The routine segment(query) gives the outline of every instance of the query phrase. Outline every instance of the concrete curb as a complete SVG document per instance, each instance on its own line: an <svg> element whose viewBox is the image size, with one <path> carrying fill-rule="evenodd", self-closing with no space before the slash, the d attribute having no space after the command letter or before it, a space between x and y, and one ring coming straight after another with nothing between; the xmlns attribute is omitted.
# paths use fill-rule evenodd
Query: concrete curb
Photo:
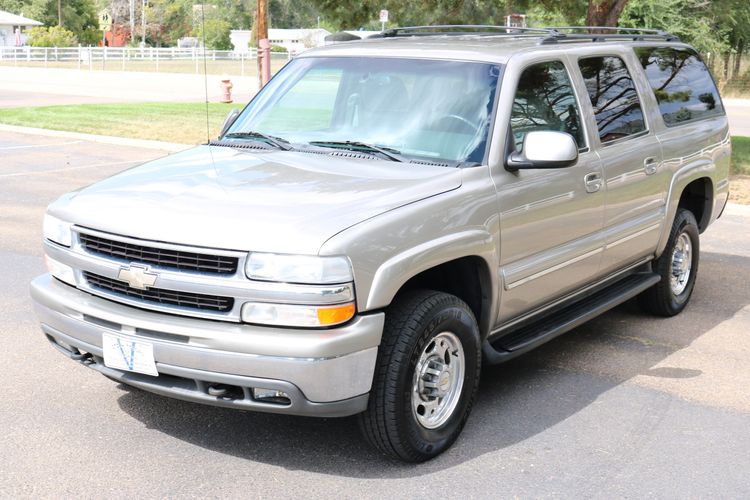
<svg viewBox="0 0 750 500"><path fill-rule="evenodd" d="M159 150L173 152L179 152L194 147L194 145L182 144L150 140L126 138L110 136L89 134L74 132L44 129L28 127L0 124L0 131L42 136L74 139L78 139L92 142Z"/></svg>
<svg viewBox="0 0 750 500"><path fill-rule="evenodd" d="M724 212L725 214L734 215L750 216L750 205L745 205L731 202L727 204Z"/></svg>

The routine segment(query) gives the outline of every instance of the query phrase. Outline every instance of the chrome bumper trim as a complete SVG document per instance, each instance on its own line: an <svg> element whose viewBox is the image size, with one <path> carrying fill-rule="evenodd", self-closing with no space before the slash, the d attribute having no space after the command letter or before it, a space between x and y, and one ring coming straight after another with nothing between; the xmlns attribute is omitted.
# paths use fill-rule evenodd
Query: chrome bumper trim
<svg viewBox="0 0 750 500"><path fill-rule="evenodd" d="M98 298L59 282L48 275L42 275L31 283L31 293L39 319L52 336L65 343L100 356L102 332L106 332L147 341L153 344L157 368L168 366L236 376L269 379L292 383L311 402L326 402L344 400L369 392L384 320L383 313L358 317L340 328L325 330L294 330L241 325L173 316L135 309Z"/></svg>

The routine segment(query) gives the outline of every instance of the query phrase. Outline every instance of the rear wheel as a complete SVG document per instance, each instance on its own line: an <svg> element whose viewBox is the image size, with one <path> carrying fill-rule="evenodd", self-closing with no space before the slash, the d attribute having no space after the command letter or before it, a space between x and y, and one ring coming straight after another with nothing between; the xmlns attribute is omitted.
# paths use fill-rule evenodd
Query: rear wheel
<svg viewBox="0 0 750 500"><path fill-rule="evenodd" d="M686 306L693 292L697 275L699 260L699 233L697 223L692 212L684 209L678 209L665 250L662 254L654 263L654 269L662 278L660 282L644 292L638 297L639 303L645 310L654 314L667 317L680 313Z"/></svg>
<svg viewBox="0 0 750 500"><path fill-rule="evenodd" d="M378 357L368 408L359 418L360 426L366 439L379 450L392 457L411 462L421 462L437 456L451 446L460 433L468 417L477 389L481 364L481 346L478 327L472 311L464 302L452 295L431 291L414 291L399 297L386 313L386 323Z"/></svg>

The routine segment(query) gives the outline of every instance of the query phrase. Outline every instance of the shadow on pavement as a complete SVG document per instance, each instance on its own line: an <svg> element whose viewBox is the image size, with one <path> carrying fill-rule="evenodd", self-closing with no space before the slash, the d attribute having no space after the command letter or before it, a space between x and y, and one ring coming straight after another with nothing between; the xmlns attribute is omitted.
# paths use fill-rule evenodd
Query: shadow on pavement
<svg viewBox="0 0 750 500"><path fill-rule="evenodd" d="M356 418L334 419L303 418L228 410L172 400L122 386L127 392L119 398L119 407L148 427L201 447L245 459L297 470L364 478L387 478L410 477L433 473L523 441L551 427L586 408L603 393L637 375L673 378L690 378L700 375L700 370L654 366L671 354L685 347L750 303L750 258L707 253L702 256L698 284L690 306L682 315L668 319L653 318L642 314L633 300L528 354L505 365L489 367L484 370L477 403L462 436L448 452L430 462L415 466L389 461L371 449L359 435ZM602 362L612 369L603 374L579 368Z"/></svg>

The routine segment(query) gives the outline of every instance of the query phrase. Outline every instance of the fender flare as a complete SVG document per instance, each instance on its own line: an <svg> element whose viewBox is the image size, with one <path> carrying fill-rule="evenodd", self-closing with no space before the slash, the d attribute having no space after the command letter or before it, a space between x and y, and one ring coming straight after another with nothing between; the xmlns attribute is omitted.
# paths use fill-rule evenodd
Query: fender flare
<svg viewBox="0 0 750 500"><path fill-rule="evenodd" d="M485 263L489 271L491 309L496 308L497 281L497 260L494 238L487 230L474 229L445 235L404 250L391 257L380 265L374 275L366 301L366 310L380 309L389 305L398 292L408 280L422 272L442 264L465 257L480 257Z"/></svg>
<svg viewBox="0 0 750 500"><path fill-rule="evenodd" d="M713 192L714 182L712 176L715 168L712 162L705 159L699 162L688 164L681 168L673 175L668 192L665 208L665 216L660 238L655 253L656 257L660 256L664 250L668 241L673 221L676 215L680 199L686 187L693 181L705 178L711 183ZM714 194L712 191L712 199L707 202L704 216L707 221L711 220L713 207L713 198Z"/></svg>

